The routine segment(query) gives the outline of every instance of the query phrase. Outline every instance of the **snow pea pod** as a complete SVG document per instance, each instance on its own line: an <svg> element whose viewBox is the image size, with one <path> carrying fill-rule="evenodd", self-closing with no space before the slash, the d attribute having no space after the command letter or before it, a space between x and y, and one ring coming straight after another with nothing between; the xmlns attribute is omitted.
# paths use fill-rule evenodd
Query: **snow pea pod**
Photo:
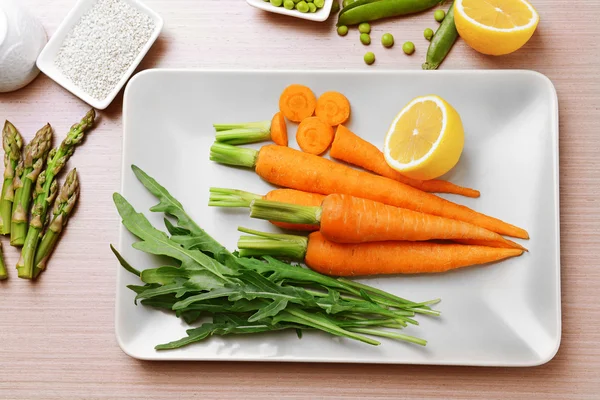
<svg viewBox="0 0 600 400"><path fill-rule="evenodd" d="M454 21L454 4L452 4L447 14L442 23L435 33L429 46L426 58L426 62L422 65L422 69L427 70L434 70L438 68L452 48L458 37L458 33Z"/></svg>
<svg viewBox="0 0 600 400"><path fill-rule="evenodd" d="M340 12L337 25L354 25L364 22L377 20L385 18L415 13L426 10L439 4L444 0L359 0L351 3Z"/></svg>

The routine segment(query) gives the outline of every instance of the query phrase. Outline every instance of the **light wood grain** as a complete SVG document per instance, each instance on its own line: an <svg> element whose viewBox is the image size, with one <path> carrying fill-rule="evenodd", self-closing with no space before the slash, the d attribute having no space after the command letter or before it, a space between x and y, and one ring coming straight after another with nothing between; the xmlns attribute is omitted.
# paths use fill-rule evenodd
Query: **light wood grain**
<svg viewBox="0 0 600 400"><path fill-rule="evenodd" d="M534 69L547 75L555 83L560 102L560 134L563 324L563 343L555 359L542 367L522 369L245 363L165 363L141 362L128 357L118 348L114 333L115 262L107 246L117 240L118 219L111 203L111 194L119 188L122 126L121 121L122 94L101 116L100 123L69 163L79 169L82 182L82 199L46 274L35 284L17 279L13 269L9 281L0 283L0 399L62 398L113 399L248 398L309 398L524 399L597 399L600 395L600 270L597 262L600 245L600 133L600 81L598 71L600 59L600 2L596 0L565 1L533 0L542 18L538 31L522 51L499 59L478 55L460 42L443 65L443 69L504 68ZM243 0L145 0L146 4L165 17L165 29L140 68L167 67L185 68L400 69L419 69L427 47L422 31L436 25L431 12L409 18L374 24L372 51L376 51L377 64L368 68L361 60L367 49L360 43L355 29L344 39L334 33L334 22L314 23L265 13L251 8ZM29 86L13 94L0 94L0 119L9 118L29 140L42 123L51 122L61 136L89 107L42 75ZM76 0L22 0L41 20L51 35ZM387 51L377 43L384 32L392 32L398 44L411 39L418 49L411 58L402 54L399 45ZM16 264L18 254L3 241L8 265Z"/></svg>

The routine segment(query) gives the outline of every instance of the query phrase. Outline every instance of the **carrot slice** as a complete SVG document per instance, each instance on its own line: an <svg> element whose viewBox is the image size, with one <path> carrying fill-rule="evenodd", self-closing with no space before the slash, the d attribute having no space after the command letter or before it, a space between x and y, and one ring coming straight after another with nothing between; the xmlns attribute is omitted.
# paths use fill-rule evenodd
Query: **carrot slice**
<svg viewBox="0 0 600 400"><path fill-rule="evenodd" d="M285 89L281 95L279 101L279 106L280 110L287 119L294 122L299 122L313 115L316 105L316 98L313 92L308 87L297 84L292 84Z"/></svg>
<svg viewBox="0 0 600 400"><path fill-rule="evenodd" d="M296 136L296 140L299 146L304 152L316 155L320 155L326 151L333 141L334 137L334 131L332 127L317 117L310 117L303 120L299 125Z"/></svg>
<svg viewBox="0 0 600 400"><path fill-rule="evenodd" d="M275 143L281 146L288 146L288 141L287 128L283 114L281 112L277 112L273 117L271 122L271 126L270 130L271 138Z"/></svg>
<svg viewBox="0 0 600 400"><path fill-rule="evenodd" d="M347 98L339 92L331 91L323 93L318 99L315 112L316 116L331 126L336 126L345 123L348 119L350 115L350 104Z"/></svg>

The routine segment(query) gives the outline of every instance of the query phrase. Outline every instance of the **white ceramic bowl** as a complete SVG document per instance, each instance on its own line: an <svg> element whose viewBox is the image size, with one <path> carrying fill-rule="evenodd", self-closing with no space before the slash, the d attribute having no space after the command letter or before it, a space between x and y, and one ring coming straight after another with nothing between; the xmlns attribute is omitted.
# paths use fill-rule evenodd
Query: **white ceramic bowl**
<svg viewBox="0 0 600 400"><path fill-rule="evenodd" d="M302 13L295 9L289 10L283 7L279 7L273 6L270 2L262 0L246 0L248 4L254 7L267 11L280 14L291 16L298 18L315 21L321 22L327 20L330 14L333 0L325 0L325 4L323 8L318 10L314 13Z"/></svg>
<svg viewBox="0 0 600 400"><path fill-rule="evenodd" d="M82 16L94 6L98 0L79 0L63 21L40 54L37 60L37 66L42 72L69 91L93 107L101 110L106 108L111 103L127 81L155 41L162 30L163 24L163 19L155 12L137 0L122 0L141 12L148 15L155 24L155 28L149 40L129 67L113 90L103 99L99 100L88 94L78 87L68 78L62 73L55 63L56 57L66 37L71 31L74 26L78 23Z"/></svg>

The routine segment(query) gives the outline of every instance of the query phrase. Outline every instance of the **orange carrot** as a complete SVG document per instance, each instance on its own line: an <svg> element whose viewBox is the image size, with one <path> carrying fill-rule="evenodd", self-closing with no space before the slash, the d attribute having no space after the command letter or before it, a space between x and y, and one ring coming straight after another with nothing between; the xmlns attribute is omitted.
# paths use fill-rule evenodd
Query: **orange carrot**
<svg viewBox="0 0 600 400"><path fill-rule="evenodd" d="M350 104L347 98L339 92L330 91L324 93L318 98L316 106L316 116L331 126L337 126L346 122L350 115Z"/></svg>
<svg viewBox="0 0 600 400"><path fill-rule="evenodd" d="M354 169L327 159L290 148L274 145L263 146L260 151L232 146L215 142L211 148L211 160L225 164L254 168L257 174L267 181L277 185L313 193L330 194L340 193L360 197L403 208L471 223L500 234L526 239L528 236L527 231L428 193L423 192L397 181Z"/></svg>
<svg viewBox="0 0 600 400"><path fill-rule="evenodd" d="M330 152L331 157L365 169L385 177L396 180L403 183L426 192L448 193L457 194L469 197L480 197L479 191L467 188L461 187L450 182L439 180L434 180L422 181L409 178L404 176L390 167L385 160L383 153L375 146L361 138L342 125L339 125Z"/></svg>
<svg viewBox="0 0 600 400"><path fill-rule="evenodd" d="M275 143L281 146L288 146L288 141L287 128L283 114L281 112L277 112L272 119L271 124L270 130L271 138Z"/></svg>
<svg viewBox="0 0 600 400"><path fill-rule="evenodd" d="M267 193L263 198L265 200L288 203L297 205L310 206L317 206L321 204L325 196L320 194L312 193L291 189L276 189ZM319 229L319 225L313 224L297 224L275 221L269 221L282 229L308 231L314 231Z"/></svg>
<svg viewBox="0 0 600 400"><path fill-rule="evenodd" d="M234 208L239 207L248 208L254 200L267 200L270 202L282 202L288 204L303 206L320 206L325 196L320 194L306 192L290 189L273 189L264 196L240 190L210 187L209 206ZM306 231L314 231L319 229L319 224L299 224L283 222L272 220L271 223L283 229Z"/></svg>
<svg viewBox="0 0 600 400"><path fill-rule="evenodd" d="M307 206L300 204L293 204L283 201L255 200L250 205L251 217L269 220L283 221L289 223L318 224L321 234L329 241L340 243L359 243L389 241L424 241L436 239L449 240L471 240L482 246L525 249L522 246L486 229L465 222L427 214L388 205L370 200L342 194L333 194L325 197L320 206Z"/></svg>
<svg viewBox="0 0 600 400"><path fill-rule="evenodd" d="M316 155L324 153L331 144L334 138L334 131L332 127L317 117L310 117L305 119L299 124L296 136L296 140L300 148L305 152Z"/></svg>
<svg viewBox="0 0 600 400"><path fill-rule="evenodd" d="M306 118L312 116L316 107L316 98L312 91L308 87L297 84L292 84L285 89L281 95L279 101L279 107L284 116L291 121L296 122L300 122Z"/></svg>
<svg viewBox="0 0 600 400"><path fill-rule="evenodd" d="M438 273L469 266L493 262L521 255L524 250L453 244L443 244L428 242L378 242L355 244L340 244L329 241L319 232L313 232L307 238L293 235L271 234L240 228L240 231L254 235L240 237L238 244L241 257L269 255L284 258L303 259L307 266L316 271L327 275L338 276L355 276L399 274Z"/></svg>
<svg viewBox="0 0 600 400"><path fill-rule="evenodd" d="M440 244L425 242L378 242L358 244L340 244L327 241L319 231L310 234L305 260L307 266L316 271L327 275L340 276L359 276L363 275L437 273L474 265L483 264L521 255L523 250L516 249L494 248L482 246L469 246L457 244Z"/></svg>

